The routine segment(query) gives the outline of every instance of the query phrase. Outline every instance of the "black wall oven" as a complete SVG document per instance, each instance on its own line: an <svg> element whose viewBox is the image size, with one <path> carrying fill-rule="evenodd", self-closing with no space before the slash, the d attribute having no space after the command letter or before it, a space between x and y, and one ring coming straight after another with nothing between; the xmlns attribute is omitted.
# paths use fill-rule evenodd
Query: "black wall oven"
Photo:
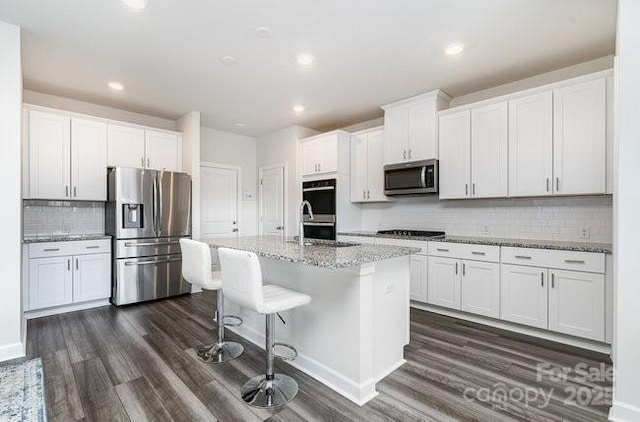
<svg viewBox="0 0 640 422"><path fill-rule="evenodd" d="M309 201L312 207L314 217L312 221L306 212L303 217L304 233L305 238L336 240L336 179L326 179L313 181L303 182L302 186L303 194L303 200Z"/></svg>

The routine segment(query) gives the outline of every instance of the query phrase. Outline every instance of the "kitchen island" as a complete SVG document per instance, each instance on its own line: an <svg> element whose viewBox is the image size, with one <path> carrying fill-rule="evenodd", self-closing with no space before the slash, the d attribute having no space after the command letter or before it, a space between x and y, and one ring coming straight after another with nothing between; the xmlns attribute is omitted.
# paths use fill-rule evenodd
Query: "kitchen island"
<svg viewBox="0 0 640 422"><path fill-rule="evenodd" d="M232 239L204 239L214 250L221 247L254 252L260 258L264 284L275 284L310 295L312 299L310 304L281 313L286 325L278 320L275 332L276 341L292 344L300 354L291 364L361 406L377 395L374 384L404 363L404 346L409 343L409 300L410 254L419 251L413 248L379 245L363 245L338 242L315 241L310 245L300 246L295 241L274 236L261 236ZM243 317L243 325L230 329L260 347L264 347L265 317L240 307L229 301L225 301L225 313Z"/></svg>

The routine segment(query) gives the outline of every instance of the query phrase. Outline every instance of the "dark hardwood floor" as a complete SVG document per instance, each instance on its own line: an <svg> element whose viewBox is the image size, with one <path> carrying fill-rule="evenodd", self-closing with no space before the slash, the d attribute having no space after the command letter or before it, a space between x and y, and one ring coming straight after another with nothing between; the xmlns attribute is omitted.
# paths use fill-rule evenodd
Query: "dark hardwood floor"
<svg viewBox="0 0 640 422"><path fill-rule="evenodd" d="M227 337L244 344L245 352L240 358L223 365L204 364L196 359L195 352L198 346L216 338L213 321L214 293L198 294L121 308L106 307L31 320L28 324L27 352L31 356L42 356L44 363L49 421L85 420L90 421L146 420L171 421L211 420L230 421L389 421L445 421L454 420L505 421L509 420L562 421L606 421L610 403L611 382L584 378L585 370L599 375L600 365L610 369L610 359L605 356L415 310L411 311L411 342L405 351L407 363L378 384L379 395L365 406L359 407L308 376L278 360L275 368L296 378L300 386L300 393L289 405L269 412L246 406L239 397L240 386L250 377L263 372L264 358L261 349L227 331ZM558 376L538 372L538 365L547 365Z"/></svg>

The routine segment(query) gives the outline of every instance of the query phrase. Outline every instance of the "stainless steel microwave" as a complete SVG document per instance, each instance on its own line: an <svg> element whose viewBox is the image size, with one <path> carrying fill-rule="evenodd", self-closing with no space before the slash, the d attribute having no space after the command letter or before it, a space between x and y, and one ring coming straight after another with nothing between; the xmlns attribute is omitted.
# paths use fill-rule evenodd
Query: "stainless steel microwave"
<svg viewBox="0 0 640 422"><path fill-rule="evenodd" d="M384 166L384 177L385 195L410 195L433 194L438 193L438 161L434 159L405 163L393 164Z"/></svg>

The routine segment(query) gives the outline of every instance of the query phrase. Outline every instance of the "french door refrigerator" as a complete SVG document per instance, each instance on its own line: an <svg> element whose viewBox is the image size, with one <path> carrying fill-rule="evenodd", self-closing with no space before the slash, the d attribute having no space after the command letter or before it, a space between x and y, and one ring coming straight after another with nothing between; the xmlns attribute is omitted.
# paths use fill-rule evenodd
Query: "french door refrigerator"
<svg viewBox="0 0 640 422"><path fill-rule="evenodd" d="M189 174L142 169L118 167L108 170L108 200L105 211L105 230L112 238L113 279L111 302L117 306L177 295L190 292L192 286L182 278L181 264L182 260L179 239L191 237L191 179Z"/></svg>

